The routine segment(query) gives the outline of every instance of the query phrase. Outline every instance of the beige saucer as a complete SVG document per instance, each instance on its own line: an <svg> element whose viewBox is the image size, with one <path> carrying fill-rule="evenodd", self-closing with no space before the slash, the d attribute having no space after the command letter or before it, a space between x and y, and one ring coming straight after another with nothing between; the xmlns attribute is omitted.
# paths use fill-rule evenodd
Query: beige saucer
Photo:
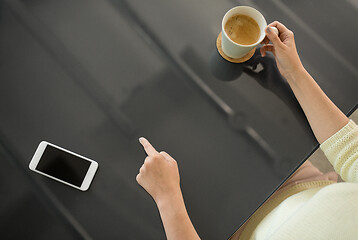
<svg viewBox="0 0 358 240"><path fill-rule="evenodd" d="M217 38L216 45L220 55L226 60L233 63L240 63L244 62L248 60L254 55L256 48L256 47L254 48L248 53L244 56L240 58L232 58L228 56L223 52L222 47L222 32L220 32Z"/></svg>

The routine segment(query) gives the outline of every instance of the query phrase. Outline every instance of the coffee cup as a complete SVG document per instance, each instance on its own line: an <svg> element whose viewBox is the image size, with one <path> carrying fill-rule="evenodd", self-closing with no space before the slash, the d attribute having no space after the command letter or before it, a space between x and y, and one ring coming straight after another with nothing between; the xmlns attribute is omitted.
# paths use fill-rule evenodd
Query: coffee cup
<svg viewBox="0 0 358 240"><path fill-rule="evenodd" d="M247 54L254 48L262 42L265 37L265 28L267 27L267 23L264 17L260 12L255 9L251 7L245 6L238 6L229 10L224 16L222 20L222 49L225 54L229 57L234 58L239 58L243 57ZM233 17L238 15L242 15L247 16L254 20L257 24L259 28L257 41L249 44L241 44L234 41L229 37L229 33L225 31L225 26L228 21ZM278 34L278 29L272 26L272 30Z"/></svg>

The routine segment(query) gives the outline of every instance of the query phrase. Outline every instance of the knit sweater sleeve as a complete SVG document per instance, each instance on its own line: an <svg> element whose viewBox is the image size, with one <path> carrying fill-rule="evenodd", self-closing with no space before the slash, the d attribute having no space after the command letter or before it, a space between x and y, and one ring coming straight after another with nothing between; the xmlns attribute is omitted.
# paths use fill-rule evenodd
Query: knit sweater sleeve
<svg viewBox="0 0 358 240"><path fill-rule="evenodd" d="M358 127L351 119L348 124L324 142L320 146L323 151L333 166L336 172L341 176L344 181L354 182L358 183Z"/></svg>

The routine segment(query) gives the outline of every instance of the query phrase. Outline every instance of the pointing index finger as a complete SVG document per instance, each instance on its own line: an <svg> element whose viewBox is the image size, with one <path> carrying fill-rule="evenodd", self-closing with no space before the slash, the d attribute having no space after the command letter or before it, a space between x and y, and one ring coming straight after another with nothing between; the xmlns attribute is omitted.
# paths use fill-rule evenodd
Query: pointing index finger
<svg viewBox="0 0 358 240"><path fill-rule="evenodd" d="M139 141L143 147L148 156L150 156L158 153L155 148L151 145L149 141L143 137L142 137L138 139L140 140Z"/></svg>

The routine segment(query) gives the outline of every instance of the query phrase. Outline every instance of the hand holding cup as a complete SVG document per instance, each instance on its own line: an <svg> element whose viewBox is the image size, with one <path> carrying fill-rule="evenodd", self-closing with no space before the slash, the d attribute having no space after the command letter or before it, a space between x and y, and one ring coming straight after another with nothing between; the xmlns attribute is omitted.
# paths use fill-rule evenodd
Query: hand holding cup
<svg viewBox="0 0 358 240"><path fill-rule="evenodd" d="M303 66L298 55L295 43L294 36L293 32L286 28L281 22L275 21L267 26L266 30L266 36L262 42L264 45L261 49L261 55L265 56L267 51L270 51L274 54L278 68L280 72L287 80L291 79L292 75L299 71L303 69ZM272 31L272 27L276 27L279 31L279 35Z"/></svg>

